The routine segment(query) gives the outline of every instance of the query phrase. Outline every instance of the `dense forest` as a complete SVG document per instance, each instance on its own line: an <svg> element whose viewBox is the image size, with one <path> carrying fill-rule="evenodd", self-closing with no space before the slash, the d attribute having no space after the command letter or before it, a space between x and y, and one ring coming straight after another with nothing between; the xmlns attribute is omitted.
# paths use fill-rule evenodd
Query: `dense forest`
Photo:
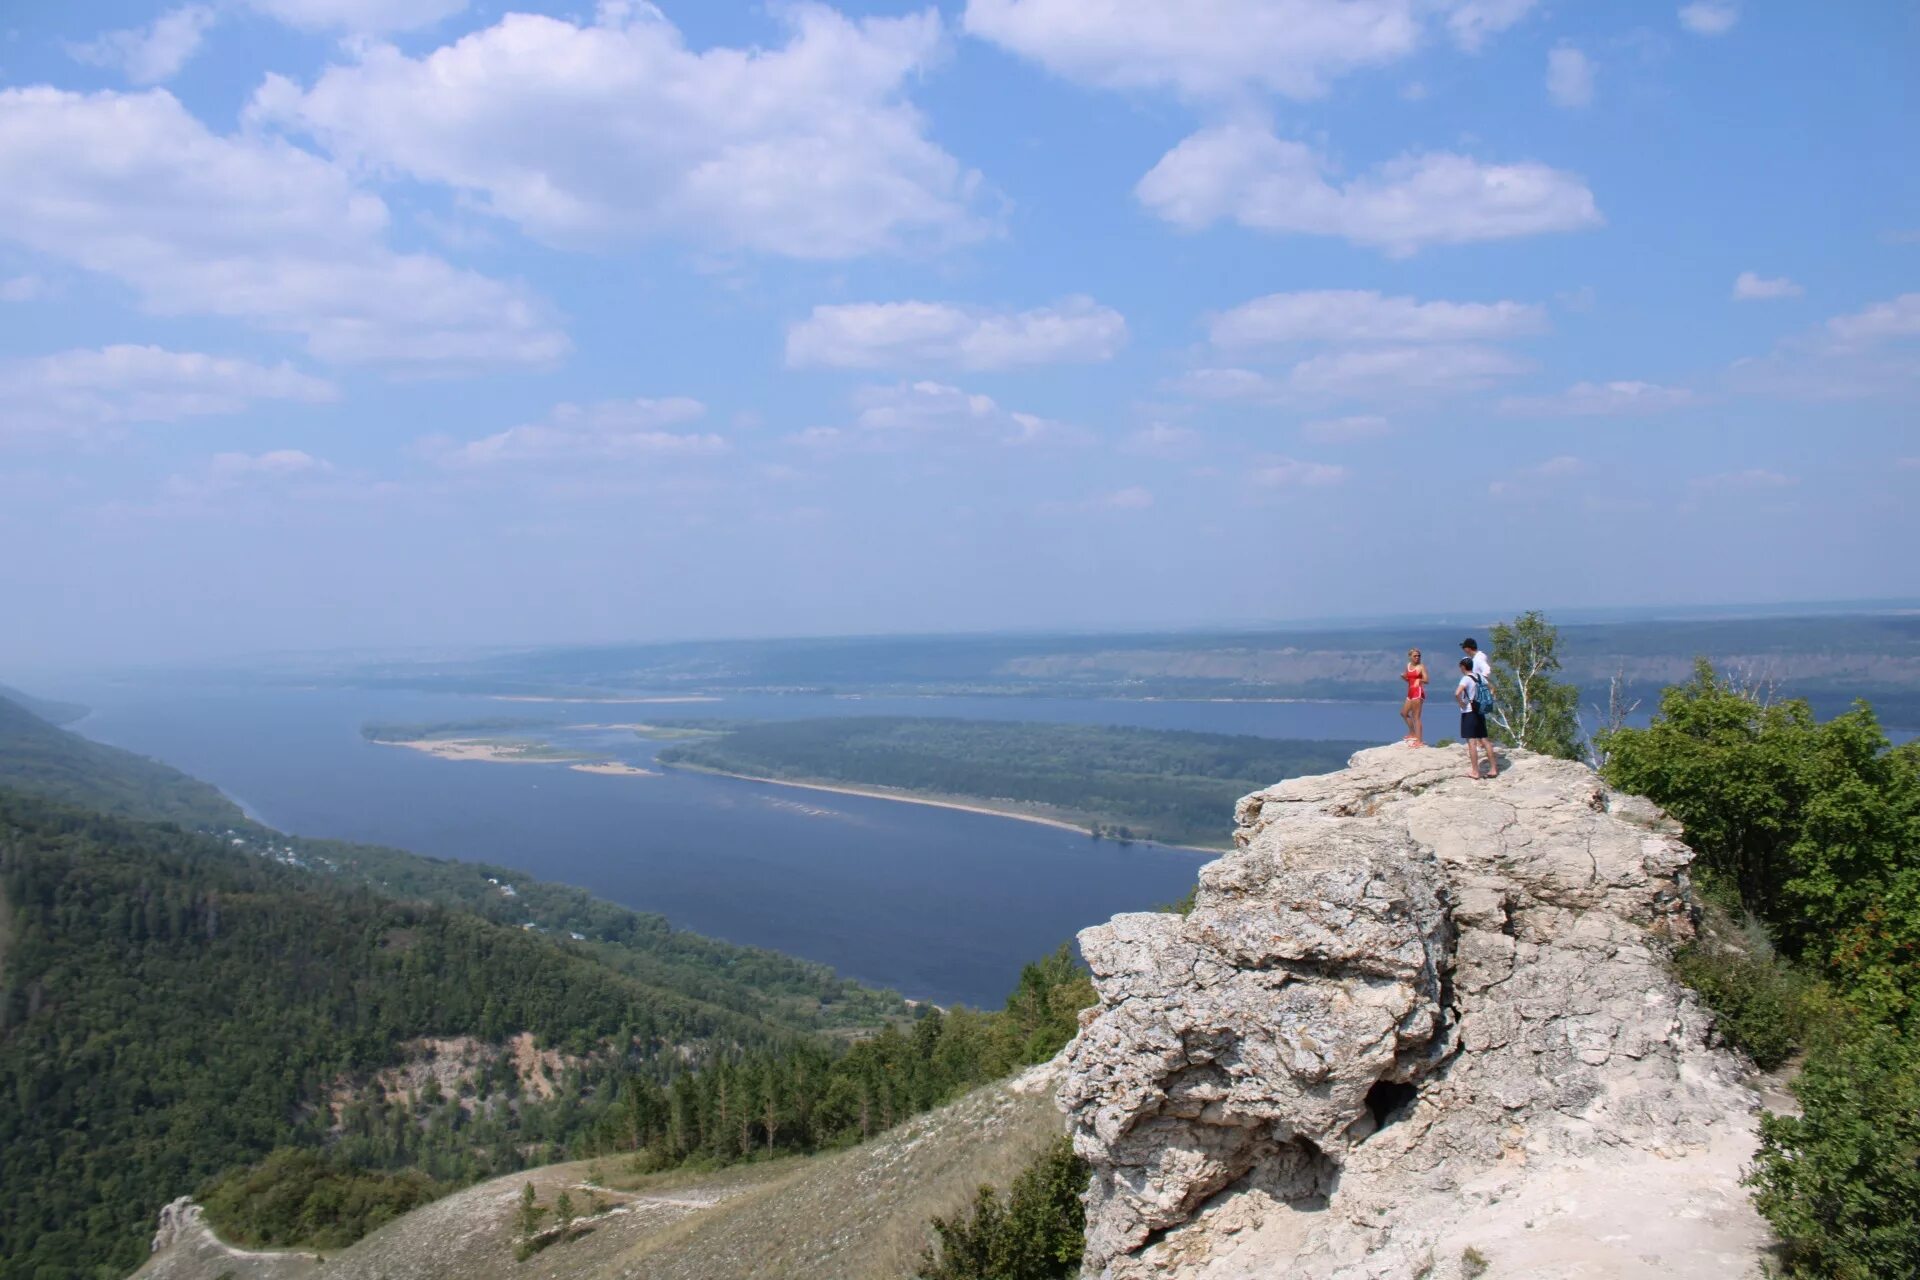
<svg viewBox="0 0 1920 1280"><path fill-rule="evenodd" d="M378 1167L413 1166L454 1181L519 1167L526 1147L568 1140L598 1119L586 1100L615 1078L674 1069L688 1050L695 1061L777 1045L792 1031L647 984L527 932L430 905L407 903L261 859L215 839L0 792L0 895L9 910L0 997L0 1176L0 1277L53 1278L136 1264L157 1206L210 1175L288 1144L318 1144L333 1119L318 1103L337 1085L390 1062L407 1039L461 1034L496 1042L524 1030L582 1063L557 1084L555 1105L520 1108L508 1077L476 1084L480 1108L446 1099L444 1141L422 1117L379 1099L346 1112L341 1150Z"/></svg>
<svg viewBox="0 0 1920 1280"><path fill-rule="evenodd" d="M730 726L724 737L683 743L661 751L660 762L787 780L868 786L987 802L1072 821L1115 838L1226 847L1237 798L1287 777L1338 769L1364 743L1299 741L1113 726L901 717L858 717L748 723Z"/></svg>
<svg viewBox="0 0 1920 1280"><path fill-rule="evenodd" d="M97 743L48 723L22 705L0 695L0 784L112 815L177 823L196 828L223 827L246 822L241 810L214 787L148 758Z"/></svg>

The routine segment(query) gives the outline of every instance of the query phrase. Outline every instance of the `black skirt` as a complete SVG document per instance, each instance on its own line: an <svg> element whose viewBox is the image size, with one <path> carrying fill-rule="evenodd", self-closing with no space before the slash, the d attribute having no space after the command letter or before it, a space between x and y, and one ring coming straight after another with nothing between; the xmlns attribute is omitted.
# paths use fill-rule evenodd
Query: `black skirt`
<svg viewBox="0 0 1920 1280"><path fill-rule="evenodd" d="M1484 714L1476 710L1462 711L1460 735L1463 740L1470 741L1489 738Z"/></svg>

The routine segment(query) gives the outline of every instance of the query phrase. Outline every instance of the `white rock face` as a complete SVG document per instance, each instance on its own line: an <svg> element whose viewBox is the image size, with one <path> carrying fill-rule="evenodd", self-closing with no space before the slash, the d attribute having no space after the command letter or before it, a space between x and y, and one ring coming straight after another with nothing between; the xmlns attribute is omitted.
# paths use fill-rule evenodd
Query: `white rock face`
<svg viewBox="0 0 1920 1280"><path fill-rule="evenodd" d="M1059 1092L1079 1153L1093 1164L1085 1270L1097 1276L1405 1280L1476 1274L1468 1252L1486 1260L1489 1277L1742 1277L1754 1275L1768 1238L1737 1180L1753 1149L1755 1100L1736 1056L1710 1045L1710 1019L1665 967L1672 947L1690 935L1679 829L1650 803L1610 791L1584 766L1516 752L1498 780L1467 779L1460 752L1390 746L1359 753L1342 773L1294 780L1240 801L1235 851L1204 868L1192 915L1127 914L1079 935L1102 1001L1085 1019Z"/></svg>

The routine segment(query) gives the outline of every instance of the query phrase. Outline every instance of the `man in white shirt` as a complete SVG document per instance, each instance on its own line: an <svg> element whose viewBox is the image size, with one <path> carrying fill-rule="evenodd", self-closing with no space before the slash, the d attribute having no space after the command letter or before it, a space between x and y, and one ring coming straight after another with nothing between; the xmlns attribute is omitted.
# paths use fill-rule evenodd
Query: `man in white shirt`
<svg viewBox="0 0 1920 1280"><path fill-rule="evenodd" d="M1489 737L1485 715L1480 707L1482 690L1491 698L1491 679L1490 664L1473 639L1469 638L1462 642L1463 657L1459 664L1461 676L1455 692L1455 699L1461 713L1461 736L1466 747L1469 764L1469 777L1481 778L1480 756L1484 753L1488 770L1484 777L1497 778L1499 769Z"/></svg>

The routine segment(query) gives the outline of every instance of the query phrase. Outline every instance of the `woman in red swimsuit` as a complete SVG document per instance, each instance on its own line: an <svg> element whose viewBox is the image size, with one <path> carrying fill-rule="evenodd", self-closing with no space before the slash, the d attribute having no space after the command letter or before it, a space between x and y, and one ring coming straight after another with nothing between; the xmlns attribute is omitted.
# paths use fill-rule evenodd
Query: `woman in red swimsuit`
<svg viewBox="0 0 1920 1280"><path fill-rule="evenodd" d="M1423 715L1428 673L1418 649L1408 651L1407 664L1402 676L1407 685L1405 702L1401 713L1408 731L1403 741L1410 747L1424 746Z"/></svg>

